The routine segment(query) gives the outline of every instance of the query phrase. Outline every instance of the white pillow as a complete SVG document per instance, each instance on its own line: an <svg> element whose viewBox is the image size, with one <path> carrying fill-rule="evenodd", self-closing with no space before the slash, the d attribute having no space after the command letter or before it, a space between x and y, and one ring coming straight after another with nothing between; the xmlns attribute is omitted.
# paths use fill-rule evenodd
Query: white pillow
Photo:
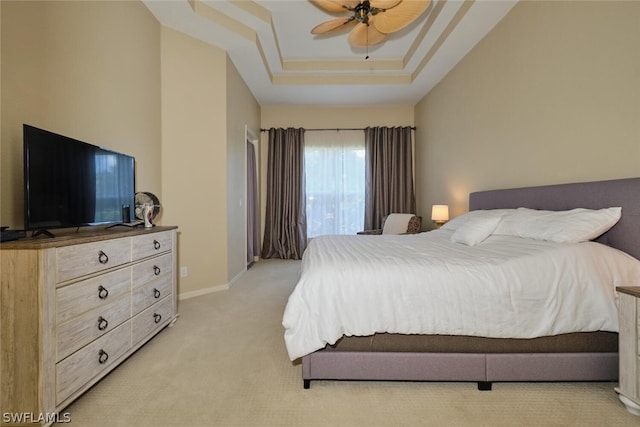
<svg viewBox="0 0 640 427"><path fill-rule="evenodd" d="M505 214L493 234L498 235L504 235L519 236L522 224L534 217L543 215L552 211L545 211L521 207Z"/></svg>
<svg viewBox="0 0 640 427"><path fill-rule="evenodd" d="M563 211L555 211L535 210L522 208L505 216L494 232L494 234L510 235L539 240L544 240L565 243L575 243L593 240L607 231L617 223L621 216L621 207L612 207L596 210L580 208Z"/></svg>
<svg viewBox="0 0 640 427"><path fill-rule="evenodd" d="M461 226L453 233L450 239L454 242L463 244L473 246L482 242L491 235L498 225L502 218L502 216L487 216L483 217L479 216L472 219Z"/></svg>
<svg viewBox="0 0 640 427"><path fill-rule="evenodd" d="M441 229L450 230L456 230L466 224L478 218L492 218L496 217L500 218L507 213L513 212L517 209L491 209L489 210L477 210L471 211L457 217L456 217L442 225Z"/></svg>
<svg viewBox="0 0 640 427"><path fill-rule="evenodd" d="M414 214L393 213L388 215L384 222L382 234L403 234L407 232L409 222L414 215Z"/></svg>

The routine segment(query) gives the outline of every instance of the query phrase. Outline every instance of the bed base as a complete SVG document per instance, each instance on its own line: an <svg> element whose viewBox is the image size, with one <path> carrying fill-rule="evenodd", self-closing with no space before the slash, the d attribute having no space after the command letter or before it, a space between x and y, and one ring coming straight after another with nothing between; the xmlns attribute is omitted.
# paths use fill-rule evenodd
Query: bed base
<svg viewBox="0 0 640 427"><path fill-rule="evenodd" d="M328 352L318 351L302 357L302 375L304 388L309 390L312 380L360 380L458 382L477 382L478 390L491 390L493 382L596 381L618 381L618 352L596 353L489 353L485 354L471 353L347 352L332 351Z"/></svg>
<svg viewBox="0 0 640 427"><path fill-rule="evenodd" d="M305 388L309 388L311 380L377 380L477 382L480 390L491 389L492 382L567 381L618 381L618 352L603 352L491 353L367 352L319 351L302 357L302 374ZM563 210L578 207L596 209L617 206L622 207L622 219L597 241L624 251L640 260L640 177L614 180L475 192L469 195L469 210L526 207L538 209Z"/></svg>

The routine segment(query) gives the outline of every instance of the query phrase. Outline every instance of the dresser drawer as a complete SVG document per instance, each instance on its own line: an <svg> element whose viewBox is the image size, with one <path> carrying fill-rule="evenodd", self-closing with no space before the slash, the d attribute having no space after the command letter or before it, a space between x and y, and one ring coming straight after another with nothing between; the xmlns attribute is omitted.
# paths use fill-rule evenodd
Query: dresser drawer
<svg viewBox="0 0 640 427"><path fill-rule="evenodd" d="M57 249L57 282L63 282L125 264L131 261L131 238L122 238L62 247Z"/></svg>
<svg viewBox="0 0 640 427"><path fill-rule="evenodd" d="M132 343L134 345L159 329L173 318L173 302L171 298L165 296L165 298L132 318Z"/></svg>
<svg viewBox="0 0 640 427"><path fill-rule="evenodd" d="M57 314L56 318L57 324L65 322L83 313L108 304L122 296L130 293L131 287L131 267L127 267L100 276L74 283L70 285L58 288L56 291L56 298Z"/></svg>
<svg viewBox="0 0 640 427"><path fill-rule="evenodd" d="M156 279L141 286L134 288L132 292L132 315L136 314L164 298L172 293L172 277L166 274Z"/></svg>
<svg viewBox="0 0 640 427"><path fill-rule="evenodd" d="M131 324L129 320L62 361L56 364L56 404L59 404L92 379L111 366L118 358L126 353L131 347Z"/></svg>
<svg viewBox="0 0 640 427"><path fill-rule="evenodd" d="M172 252L164 255L144 261L133 266L132 275L132 287L136 287L163 276L172 276L173 266L173 257Z"/></svg>
<svg viewBox="0 0 640 427"><path fill-rule="evenodd" d="M172 237L173 233L170 231L164 231L166 232L152 233L133 237L133 248L132 250L133 260L138 260L150 256L172 250Z"/></svg>
<svg viewBox="0 0 640 427"><path fill-rule="evenodd" d="M114 300L110 303L92 310L72 319L68 322L57 325L57 354L56 361L63 359L97 338L104 335L119 325L130 319L131 315L131 299L129 294Z"/></svg>

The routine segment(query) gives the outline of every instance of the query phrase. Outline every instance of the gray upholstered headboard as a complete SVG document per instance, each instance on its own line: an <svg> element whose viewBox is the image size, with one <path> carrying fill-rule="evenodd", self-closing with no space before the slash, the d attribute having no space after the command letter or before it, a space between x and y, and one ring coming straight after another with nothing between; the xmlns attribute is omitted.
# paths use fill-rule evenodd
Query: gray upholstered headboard
<svg viewBox="0 0 640 427"><path fill-rule="evenodd" d="M510 189L483 191L471 193L469 197L469 210L528 207L534 209L557 210L565 210L575 208L597 209L611 207L622 207L622 216L620 220L613 228L596 240L626 252L640 260L640 177L614 180L542 186Z"/></svg>

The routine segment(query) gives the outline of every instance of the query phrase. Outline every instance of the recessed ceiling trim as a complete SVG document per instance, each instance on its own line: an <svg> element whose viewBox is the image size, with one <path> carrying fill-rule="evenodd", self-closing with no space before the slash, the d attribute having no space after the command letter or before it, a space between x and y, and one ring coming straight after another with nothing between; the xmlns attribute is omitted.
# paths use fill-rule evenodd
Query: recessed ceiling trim
<svg viewBox="0 0 640 427"><path fill-rule="evenodd" d="M253 1L245 0L229 0L230 3L242 10L257 18L269 26L271 38L274 42L276 48L278 60L281 67L284 69L282 52L280 46L273 21L271 12L267 9ZM260 52L262 60L266 69L269 69L268 62L262 46L257 46ZM260 45L260 37L258 34L256 43Z"/></svg>
<svg viewBox="0 0 640 427"><path fill-rule="evenodd" d="M353 60L336 59L332 60L284 60L283 67L283 71L369 71L376 70L387 71L391 70L395 71L404 69L404 65L402 60L368 60L364 59L360 60Z"/></svg>
<svg viewBox="0 0 640 427"><path fill-rule="evenodd" d="M284 69L284 62L282 53L279 41L276 33L275 28L273 21L270 22L271 35L276 47L277 54L281 69Z"/></svg>
<svg viewBox="0 0 640 427"><path fill-rule="evenodd" d="M262 63L269 78L272 79L273 75L268 63L264 49L260 40L255 30L241 23L225 14L218 11L205 4L199 0L187 0L195 13L220 25L246 39L254 44L260 55ZM271 23L271 17L270 13L260 6L252 2L245 2L231 1L232 4L242 9L263 20L267 18L267 23ZM252 3L254 7L249 7L251 6L237 3ZM243 6L249 6L247 9Z"/></svg>
<svg viewBox="0 0 640 427"><path fill-rule="evenodd" d="M261 6L253 1L243 0L229 0L230 3L239 8L268 24L272 24L272 17L271 12L267 9Z"/></svg>
<svg viewBox="0 0 640 427"><path fill-rule="evenodd" d="M255 42L257 38L256 32L251 28L232 18L225 14L220 12L205 4L200 0L188 0L188 2L194 12L195 13L235 33L251 42Z"/></svg>
<svg viewBox="0 0 640 427"><path fill-rule="evenodd" d="M289 75L275 74L272 79L273 85L405 85L411 83L411 75L362 75Z"/></svg>
<svg viewBox="0 0 640 427"><path fill-rule="evenodd" d="M268 62L261 42L259 37L258 37L255 42L258 50L261 57L261 61L264 67L269 79L272 80L273 78L273 74L268 64Z"/></svg>
<svg viewBox="0 0 640 427"><path fill-rule="evenodd" d="M462 19L471 8L475 2L475 0L465 0L457 11L453 18L448 24L444 31L440 35L434 43L429 51L416 68L412 75L412 80L416 78L420 74L431 59L441 47Z"/></svg>
<svg viewBox="0 0 640 427"><path fill-rule="evenodd" d="M406 55L403 59L403 65L406 66L409 62L415 53L418 48L424 40L427 34L432 27L435 21L444 7L448 0L441 0L434 3L432 2L431 10L428 12L428 16L418 35L413 42L409 48Z"/></svg>

